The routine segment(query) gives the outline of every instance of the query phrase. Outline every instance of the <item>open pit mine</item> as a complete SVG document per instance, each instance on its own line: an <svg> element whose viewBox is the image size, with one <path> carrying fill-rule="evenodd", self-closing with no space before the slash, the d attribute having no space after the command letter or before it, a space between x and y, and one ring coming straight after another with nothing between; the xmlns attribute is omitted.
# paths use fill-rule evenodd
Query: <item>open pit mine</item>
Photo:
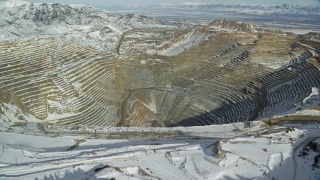
<svg viewBox="0 0 320 180"><path fill-rule="evenodd" d="M0 10L1 41L0 46L0 117L3 122L42 122L66 125L148 127L199 126L250 121L268 118L287 113L302 105L309 106L304 100L320 87L320 33L312 33L299 35L275 29L269 29L258 25L231 20L217 19L208 24L183 27L143 16L128 14L117 14L83 5L35 4L25 2L20 4L1 3Z"/></svg>

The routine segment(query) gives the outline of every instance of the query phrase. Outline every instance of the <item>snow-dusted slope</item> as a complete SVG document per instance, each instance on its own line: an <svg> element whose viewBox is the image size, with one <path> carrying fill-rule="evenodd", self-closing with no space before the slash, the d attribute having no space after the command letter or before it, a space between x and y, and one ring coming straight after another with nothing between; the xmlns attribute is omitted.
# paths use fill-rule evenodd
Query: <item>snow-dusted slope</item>
<svg viewBox="0 0 320 180"><path fill-rule="evenodd" d="M207 31L203 28L199 27L201 28L191 28L182 32L179 33L170 38L169 40L165 41L157 47L155 48L158 50L149 50L148 53L152 54L156 54L166 56L175 56L181 53L187 49L198 44L199 43L205 40L212 35L212 33Z"/></svg>
<svg viewBox="0 0 320 180"><path fill-rule="evenodd" d="M0 8L12 8L23 5L26 5L31 4L27 1L17 0L11 0L7 1L1 1L0 4Z"/></svg>
<svg viewBox="0 0 320 180"><path fill-rule="evenodd" d="M214 21L203 27L199 26L192 27L179 32L173 36L169 39L163 42L154 49L151 49L147 51L150 54L156 54L166 56L175 56L200 43L207 40L210 36L214 35L214 32L224 31L227 32L232 32L236 31L241 32L256 32L264 30L257 25L248 23L245 23L233 20L219 19L214 20Z"/></svg>
<svg viewBox="0 0 320 180"><path fill-rule="evenodd" d="M212 27L219 31L221 30L230 32L234 31L249 32L255 32L263 30L259 26L255 24L245 23L233 20L219 19L217 19L215 20L209 24Z"/></svg>
<svg viewBox="0 0 320 180"><path fill-rule="evenodd" d="M112 13L105 10L101 10L91 6L77 4L69 5L50 3L31 3L23 1L2 1L0 4L0 25L1 29L0 40L9 40L39 35L56 35L63 39L75 39L79 41L86 47L92 47L104 51L109 51L115 49L117 43L121 35L126 31L135 27L161 25L161 22L144 16L132 15L127 15Z"/></svg>
<svg viewBox="0 0 320 180"><path fill-rule="evenodd" d="M23 27L34 26L41 26L62 24L75 25L95 25L103 23L111 23L116 24L120 26L125 29L136 24L160 24L160 22L156 20L144 16L132 15L125 15L113 13L105 10L98 9L94 7L88 5L74 4L69 5L53 3L30 3L22 1L9 1L5 2L0 2L1 14L1 19L7 20L17 24Z"/></svg>
<svg viewBox="0 0 320 180"><path fill-rule="evenodd" d="M247 125L241 123L235 124L187 128L141 129L113 128L98 130L94 140L87 135L58 136L54 133L46 132L56 137L11 133L13 132L0 132L0 179L13 180L18 178L22 180L33 179L113 179L188 179L192 180L213 179L275 179L284 180L289 179L298 180L306 178L313 180L318 178L320 172L318 159L319 143L319 124L315 123L311 125L287 124L283 126L276 126L270 127L261 122L254 122ZM182 137L153 139L104 139L99 137L116 135L118 131L126 135L135 134L144 137L148 134L155 137L176 132L184 135ZM15 130L20 129L16 125Z"/></svg>

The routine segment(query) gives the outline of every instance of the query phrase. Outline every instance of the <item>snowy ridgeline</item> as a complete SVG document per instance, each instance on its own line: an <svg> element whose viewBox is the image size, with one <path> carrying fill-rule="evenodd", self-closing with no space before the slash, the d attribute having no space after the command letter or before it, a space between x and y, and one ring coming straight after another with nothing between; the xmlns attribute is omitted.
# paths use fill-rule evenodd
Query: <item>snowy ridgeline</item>
<svg viewBox="0 0 320 180"><path fill-rule="evenodd" d="M13 0L9 1L0 1L0 27L1 25L0 41L10 41L32 36L45 35L54 36L68 40L77 40L85 47L95 48L101 51L110 52L116 48L116 44L121 36L124 32L134 28L152 28L156 27L165 28L176 28L172 26L163 25L160 21L144 16L129 14L119 14L99 9L89 5L73 4L69 5L53 3L31 3L26 1Z"/></svg>
<svg viewBox="0 0 320 180"><path fill-rule="evenodd" d="M95 139L84 136L65 136L53 137L39 136L6 132L0 132L0 179L10 180L18 177L22 180L27 179L101 179L197 179L294 179L298 180L307 178L312 180L319 178L320 169L319 164L320 141L319 136L320 124L288 124L284 126L278 126L270 127L261 122L254 122L249 125L242 124L216 125L203 128L198 127L188 128L188 132L194 135L176 138L138 139L100 139L98 134ZM220 137L225 133L229 138ZM200 133L206 133L210 136L204 136Z"/></svg>
<svg viewBox="0 0 320 180"><path fill-rule="evenodd" d="M146 51L150 54L156 54L166 56L175 56L183 52L187 49L192 47L195 46L203 41L208 39L212 34L207 32L205 33L201 32L201 29L190 29L190 32L188 32L184 34L178 33L176 36L178 37L173 37L170 39L157 46L158 51L153 49Z"/></svg>

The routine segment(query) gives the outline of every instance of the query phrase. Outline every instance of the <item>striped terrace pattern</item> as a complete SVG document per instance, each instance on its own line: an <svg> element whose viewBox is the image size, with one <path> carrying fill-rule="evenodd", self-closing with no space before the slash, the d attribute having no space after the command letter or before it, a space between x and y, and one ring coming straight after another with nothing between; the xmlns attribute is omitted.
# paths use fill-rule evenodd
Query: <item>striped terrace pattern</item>
<svg viewBox="0 0 320 180"><path fill-rule="evenodd" d="M134 49L134 53L128 54L107 53L83 46L78 41L72 40L62 43L58 38L43 36L0 43L0 102L14 104L26 115L31 115L39 121L57 123L63 125L109 126L150 126L154 127L163 126L198 126L246 121L272 117L278 114L282 114L296 107L310 94L313 87L320 87L319 55L315 49L317 43L299 44L294 37L285 37L282 43L273 48L270 34L265 38L268 43L264 43L257 33L244 42L240 43L243 33L237 33L229 35L225 33L213 33L210 37L174 56L169 56L139 52L139 48ZM271 68L260 63L254 58L269 59L280 56L275 61L284 65L279 68ZM282 48L269 57L267 51L259 46L272 50L278 47ZM133 35L128 32L129 39L124 35L123 43L131 42ZM144 35L137 30L133 34ZM295 44L294 49L285 46ZM143 37L139 45L143 44ZM127 43L126 48L131 51ZM140 41L138 36L135 41ZM180 43L178 38L175 42Z"/></svg>
<svg viewBox="0 0 320 180"><path fill-rule="evenodd" d="M2 42L0 45L0 83L1 101L8 103L13 103L25 113L33 115L36 119L43 120L48 120L62 124L70 124L103 125L113 126L117 124L119 120L121 97L116 86L115 69L113 55L100 53L92 49L85 49L79 46L78 42L70 42L63 44L59 44L55 38L42 38L42 39L11 42Z"/></svg>
<svg viewBox="0 0 320 180"><path fill-rule="evenodd" d="M203 101L205 100L218 103L217 107L205 108L196 103L190 103L183 112L183 118L171 124L167 124L170 126L186 126L218 124L252 120L272 117L278 114L284 113L292 109L310 95L312 87L320 87L320 71L314 65L307 63L303 63L291 67L291 70L283 69L271 73L255 80L248 84L245 88L252 90L248 92L250 93L242 91L242 93L235 89L224 89L218 86L220 84L203 84L199 81L192 82L179 80L178 83L174 83L174 86L178 86L181 88L174 88L181 93L189 93L187 95ZM194 84L198 84L198 88L193 89ZM188 91L183 90L188 88Z"/></svg>
<svg viewBox="0 0 320 180"><path fill-rule="evenodd" d="M181 59L174 58L168 59L166 64L158 64L155 70L152 66L144 69L152 72L152 77L159 77L164 80L159 83L149 86L133 88L135 92L135 98L130 99L135 102L139 101L154 113L153 119L160 125L165 126L188 126L218 124L247 121L272 117L278 114L284 113L294 108L306 98L309 96L313 87L320 87L319 81L320 70L310 61L315 57L308 50L298 51L294 53L298 58L303 59L297 63L290 63L290 59L287 60L287 65L277 69L269 68L262 65L254 63L254 59L260 51L256 51L256 44L240 44L236 42L228 41L229 45L224 48L219 47L213 50L221 53L217 56L209 57L208 60L199 60L187 51L180 55ZM202 46L194 47L201 50ZM266 54L261 54L262 60ZM291 44L285 40L285 44ZM287 38L291 41L294 38ZM282 52L287 48L283 47ZM278 51L276 55L281 55ZM256 55L251 58L251 54ZM184 54L190 54L189 57Z"/></svg>

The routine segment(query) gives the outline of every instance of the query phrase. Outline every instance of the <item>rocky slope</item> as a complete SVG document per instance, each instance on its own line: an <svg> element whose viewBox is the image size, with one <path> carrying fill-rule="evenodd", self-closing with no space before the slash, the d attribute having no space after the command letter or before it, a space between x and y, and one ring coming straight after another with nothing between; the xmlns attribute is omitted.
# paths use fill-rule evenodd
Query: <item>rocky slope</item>
<svg viewBox="0 0 320 180"><path fill-rule="evenodd" d="M60 124L103 126L189 126L227 123L267 118L318 105L313 103L305 103L313 90L320 87L319 54L319 33L311 33L304 36L286 33L279 30L270 30L251 24L228 20L216 20L206 25L198 25L181 30L173 26L168 26L161 22L144 16L115 14L88 6L76 5L18 3L10 3L0 5L1 26L3 31L0 46L0 119L7 123L31 121L52 122Z"/></svg>

